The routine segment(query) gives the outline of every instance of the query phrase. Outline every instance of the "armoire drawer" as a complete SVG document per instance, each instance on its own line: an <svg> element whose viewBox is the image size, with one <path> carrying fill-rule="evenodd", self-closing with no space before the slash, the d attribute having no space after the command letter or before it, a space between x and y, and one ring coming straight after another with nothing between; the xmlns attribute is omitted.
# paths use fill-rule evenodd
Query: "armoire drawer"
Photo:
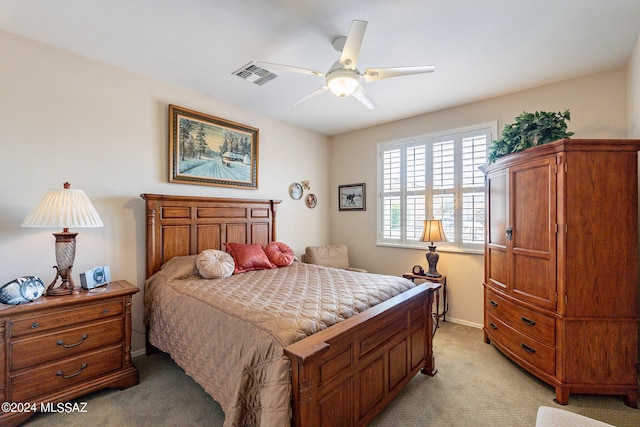
<svg viewBox="0 0 640 427"><path fill-rule="evenodd" d="M52 311L46 314L38 313L32 317L25 317L11 321L11 336L14 337L46 331L57 328L68 326L74 326L84 322L94 321L116 315L121 315L124 311L122 302L118 300L114 301L103 302L85 306L80 308L74 308Z"/></svg>
<svg viewBox="0 0 640 427"><path fill-rule="evenodd" d="M497 294L487 289L485 292L485 305L487 312L507 325L551 347L555 347L555 319L540 313L519 306L501 297Z"/></svg>
<svg viewBox="0 0 640 427"><path fill-rule="evenodd" d="M19 374L10 376L12 389L11 398L12 402L23 402L34 401L41 396L45 396L57 390L62 390L73 385L78 384L123 368L123 349L121 343L117 345L82 354L78 356L42 366L32 370L24 370Z"/></svg>
<svg viewBox="0 0 640 427"><path fill-rule="evenodd" d="M496 318L488 313L485 326L495 341L526 362L550 375L555 375L555 351L554 347L548 346L510 327Z"/></svg>
<svg viewBox="0 0 640 427"><path fill-rule="evenodd" d="M61 358L65 358L110 344L121 342L123 338L123 318L119 317L96 323L87 323L79 327L60 330L53 332L14 340L10 343L11 351L11 370L17 370L34 366L46 362L54 361Z"/></svg>

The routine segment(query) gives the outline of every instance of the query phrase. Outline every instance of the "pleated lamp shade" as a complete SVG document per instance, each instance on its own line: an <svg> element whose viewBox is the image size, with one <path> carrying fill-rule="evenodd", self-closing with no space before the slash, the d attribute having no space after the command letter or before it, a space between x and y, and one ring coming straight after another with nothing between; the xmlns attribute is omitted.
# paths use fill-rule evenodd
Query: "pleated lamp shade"
<svg viewBox="0 0 640 427"><path fill-rule="evenodd" d="M80 228L103 227L103 222L89 199L83 191L78 189L70 189L67 182L64 189L50 190L22 223L22 227L34 227L53 228L57 227L66 228Z"/></svg>

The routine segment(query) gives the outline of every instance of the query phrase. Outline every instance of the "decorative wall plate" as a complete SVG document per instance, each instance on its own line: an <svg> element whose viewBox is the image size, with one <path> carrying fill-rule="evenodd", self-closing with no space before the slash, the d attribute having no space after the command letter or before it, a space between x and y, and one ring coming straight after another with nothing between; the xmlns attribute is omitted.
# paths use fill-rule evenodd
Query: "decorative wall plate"
<svg viewBox="0 0 640 427"><path fill-rule="evenodd" d="M317 203L317 198L314 194L310 193L312 194L308 194L305 199L306 206L309 208L315 208L315 207Z"/></svg>
<svg viewBox="0 0 640 427"><path fill-rule="evenodd" d="M291 197L295 200L299 200L302 196L303 192L303 188L301 184L299 183L292 183L289 188L289 193Z"/></svg>

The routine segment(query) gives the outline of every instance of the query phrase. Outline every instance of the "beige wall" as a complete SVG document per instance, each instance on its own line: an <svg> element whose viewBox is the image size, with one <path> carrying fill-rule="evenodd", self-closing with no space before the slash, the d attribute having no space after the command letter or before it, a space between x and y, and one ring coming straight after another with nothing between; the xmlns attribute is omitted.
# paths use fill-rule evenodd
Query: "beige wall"
<svg viewBox="0 0 640 427"><path fill-rule="evenodd" d="M79 283L79 273L98 265L110 265L113 279L125 279L142 288L144 281L144 237L145 211L140 192L230 197L282 198L278 214L278 239L290 244L299 254L309 242L321 244L326 242L329 217L329 180L326 173L329 159L329 143L326 137L267 118L199 94L151 80L0 31L0 143L2 150L2 178L0 182L0 285L22 275L39 275L47 285L53 277L52 267L55 263L53 232L62 231L21 228L20 223L50 188L60 188L65 180L86 192L102 217L104 228L79 230L74 276ZM260 128L259 190L246 190L167 183L167 107L169 103ZM307 209L303 200L294 201L287 195L290 182L310 179L313 192L317 194L319 203L315 209ZM133 330L142 332L142 292L133 299ZM133 350L143 349L144 337L141 333L133 333Z"/></svg>
<svg viewBox="0 0 640 427"><path fill-rule="evenodd" d="M415 264L426 266L425 254L423 250L376 247L377 182L376 169L376 143L498 120L498 132L523 111L554 111L570 109L572 118L568 130L575 132L575 137L590 138L625 138L627 133L626 88L626 68L561 82L458 107L419 116L333 137L331 141L331 241L349 244L351 264L376 272L398 275L409 270ZM448 276L450 310L447 317L466 324L479 325L483 323L482 301L483 255L442 252L438 266L438 271ZM339 212L337 205L337 185L364 182L367 186L367 208L365 212Z"/></svg>

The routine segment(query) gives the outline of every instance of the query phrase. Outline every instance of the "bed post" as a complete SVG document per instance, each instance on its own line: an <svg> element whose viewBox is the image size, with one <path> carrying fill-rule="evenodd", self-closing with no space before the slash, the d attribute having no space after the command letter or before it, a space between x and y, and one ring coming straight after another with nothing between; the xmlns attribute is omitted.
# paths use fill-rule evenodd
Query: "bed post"
<svg viewBox="0 0 640 427"><path fill-rule="evenodd" d="M426 375L433 376L437 373L437 369L435 365L435 360L433 352L433 346L432 341L436 331L436 326L433 315L433 311L434 292L429 292L425 300L424 306L425 326L425 351L424 349L425 362L424 366L421 370L421 373Z"/></svg>
<svg viewBox="0 0 640 427"><path fill-rule="evenodd" d="M292 426L317 427L320 421L317 415L319 412L317 407L318 381L316 373L318 367L316 363L296 359L292 359L291 373L292 377L292 402L293 408L297 408L293 412Z"/></svg>
<svg viewBox="0 0 640 427"><path fill-rule="evenodd" d="M280 200L271 200L271 218L272 222L271 233L271 241L277 241L276 234L276 218L277 204L280 203Z"/></svg>
<svg viewBox="0 0 640 427"><path fill-rule="evenodd" d="M147 239L149 240L147 244L149 248L156 248L155 233L153 233L153 229L156 223L156 215L157 211L154 209L148 209L146 214L147 218ZM148 253L147 255L149 259L147 261L147 277L150 277L156 269L151 260L155 259L155 255L152 253Z"/></svg>

